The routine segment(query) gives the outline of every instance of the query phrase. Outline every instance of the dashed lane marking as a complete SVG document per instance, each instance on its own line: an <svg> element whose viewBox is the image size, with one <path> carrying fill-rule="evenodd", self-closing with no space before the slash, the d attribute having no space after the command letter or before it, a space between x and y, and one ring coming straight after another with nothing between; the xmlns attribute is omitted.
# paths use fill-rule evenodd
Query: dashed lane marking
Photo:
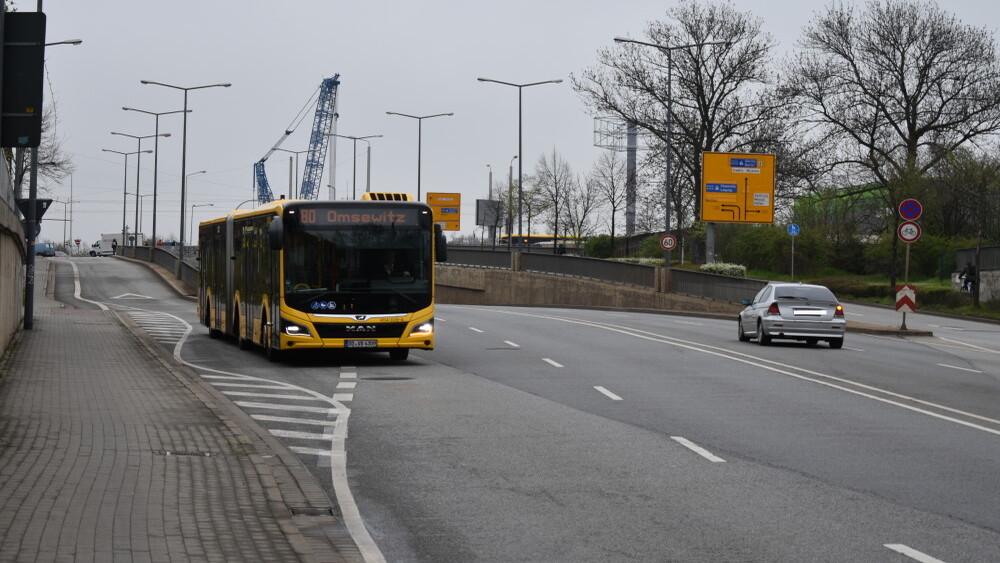
<svg viewBox="0 0 1000 563"><path fill-rule="evenodd" d="M714 463L724 463L725 460L711 453L707 450L685 438L678 436L671 436L671 438L692 451Z"/></svg>
<svg viewBox="0 0 1000 563"><path fill-rule="evenodd" d="M942 563L944 562L919 551L902 544L884 544L885 547L896 552L922 563Z"/></svg>
<svg viewBox="0 0 1000 563"><path fill-rule="evenodd" d="M595 389L604 395L614 400L619 401L623 400L621 397L613 393L602 386L595 386L594 389Z"/></svg>
<svg viewBox="0 0 1000 563"><path fill-rule="evenodd" d="M559 368L561 368L566 367L561 364L551 359L547 358L542 358L543 361L553 366Z"/></svg>

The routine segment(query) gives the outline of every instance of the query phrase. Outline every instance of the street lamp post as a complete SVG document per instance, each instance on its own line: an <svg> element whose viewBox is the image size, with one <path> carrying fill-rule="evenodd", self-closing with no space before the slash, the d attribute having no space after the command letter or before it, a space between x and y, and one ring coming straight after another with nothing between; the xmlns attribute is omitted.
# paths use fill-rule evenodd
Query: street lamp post
<svg viewBox="0 0 1000 563"><path fill-rule="evenodd" d="M137 171L136 192L135 215L135 226L136 230L134 236L138 237L139 233L138 229L139 209L139 196L140 170L141 153L137 158ZM156 138L157 142L159 136L169 137L171 133L165 133L161 134L157 133L153 135L139 136L117 132L110 132L113 135L123 136L136 139L138 144L137 149L141 151L141 140L148 138ZM139 240L135 240L136 244L133 246L138 246Z"/></svg>
<svg viewBox="0 0 1000 563"><path fill-rule="evenodd" d="M665 174L666 186L665 209L665 235L669 235L671 228L672 198L673 193L672 184L672 54L674 50L711 45L723 44L728 45L727 41L702 42L672 46L667 46L635 40L627 38L615 37L614 41L620 43L630 43L657 48L667 56L668 68L668 73L666 107L666 167ZM669 269L671 265L671 250L664 249L665 268Z"/></svg>
<svg viewBox="0 0 1000 563"><path fill-rule="evenodd" d="M139 207L137 216L137 220L136 224L134 228L134 235L137 236L142 233L141 223L143 216L143 207L144 199L153 195L154 194L148 194L128 193L128 195L133 195L139 199Z"/></svg>
<svg viewBox="0 0 1000 563"><path fill-rule="evenodd" d="M190 87L184 87L158 82L146 80L140 80L140 83L146 85L157 85L184 91L183 120L182 147L182 168L181 173L182 177L181 196L180 219L180 241L179 258L178 265L184 262L184 239L183 235L185 228L185 215L183 212L186 202L186 141L187 133L188 91L216 87L230 87L232 83L222 83L212 84ZM177 275L180 277L181 271L178 267Z"/></svg>
<svg viewBox="0 0 1000 563"><path fill-rule="evenodd" d="M417 179L417 200L419 201L421 197L421 160L422 128L422 120L430 118L444 116L453 116L453 113L445 113L421 116L417 116L394 112L386 111L387 115L394 115L406 117L418 120L418 156Z"/></svg>
<svg viewBox="0 0 1000 563"><path fill-rule="evenodd" d="M357 160L356 147L356 143L360 140L368 143L369 147L368 158L369 156L369 164L367 174L370 176L370 143L367 139L384 137L382 135L352 136L330 133L326 135L341 138L351 139L353 143L353 176L352 185L353 193L352 197L355 201L357 199L356 192L356 174L357 168L356 164ZM366 191L370 190L370 177L369 178ZM418 201L419 199L419 188L418 186Z"/></svg>
<svg viewBox="0 0 1000 563"><path fill-rule="evenodd" d="M124 244L127 229L126 228L127 190L127 166L128 156L134 154L138 154L141 152L151 153L153 150L126 152L108 149L102 149L103 152L108 152L123 155L124 157L123 192L123 204L122 235L122 244Z"/></svg>
<svg viewBox="0 0 1000 563"><path fill-rule="evenodd" d="M153 217L151 239L154 243L158 240L157 233L157 205L158 183L158 158L159 116L177 113L190 113L191 110L178 110L163 112L153 112L145 110L128 107L121 108L126 111L133 111L147 114L155 116L155 132L156 136L154 140L154 169L153 196L153 207L152 211Z"/></svg>
<svg viewBox="0 0 1000 563"><path fill-rule="evenodd" d="M197 205L192 205L192 209L190 217L190 224L189 228L193 233L193 208L197 206L205 205L214 206L214 204L201 204ZM185 182L185 186L189 181L190 177L195 175L208 173L206 170L201 170L186 175ZM189 241L193 242L193 235L189 236ZM183 215L183 209L182 212Z"/></svg>
<svg viewBox="0 0 1000 563"><path fill-rule="evenodd" d="M523 173L522 138L522 89L527 87L553 83L554 84L561 83L563 79L557 79L521 84L479 77L477 80L481 82L491 82L518 88L518 162L519 166L518 177L518 237L519 241L518 246L521 246L522 236L523 232L522 225L523 189L522 185Z"/></svg>
<svg viewBox="0 0 1000 563"><path fill-rule="evenodd" d="M191 232L188 239L192 242L194 241L193 236L193 229L194 219L193 215L195 207L208 206L215 206L211 203L205 204L191 204L190 226Z"/></svg>
<svg viewBox="0 0 1000 563"><path fill-rule="evenodd" d="M273 150L285 152L295 155L295 180L294 187L291 183L291 174L290 176L289 197L297 200L300 188L299 183L299 154L309 153L309 150L295 151L280 148L276 148Z"/></svg>

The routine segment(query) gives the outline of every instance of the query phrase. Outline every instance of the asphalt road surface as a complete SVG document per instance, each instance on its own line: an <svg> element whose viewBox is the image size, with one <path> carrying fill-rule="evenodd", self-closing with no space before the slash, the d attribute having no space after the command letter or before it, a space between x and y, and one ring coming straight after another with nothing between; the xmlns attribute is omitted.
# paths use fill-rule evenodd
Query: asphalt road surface
<svg viewBox="0 0 1000 563"><path fill-rule="evenodd" d="M240 351L232 341L210 339L197 322L193 302L177 297L144 266L113 259L72 258L57 263L56 297L77 307L104 303L133 319L139 330L229 397L290 448L356 521L353 532L372 561L997 561L1000 540L1000 326L913 313L907 317L908 328L932 330L935 336L899 338L849 333L842 350L793 342L764 346L736 341L736 321L584 310L440 305L437 312L438 350L412 352L408 362L392 362L385 353L309 355L273 365L258 351ZM848 320L898 326L898 313L848 304Z"/></svg>

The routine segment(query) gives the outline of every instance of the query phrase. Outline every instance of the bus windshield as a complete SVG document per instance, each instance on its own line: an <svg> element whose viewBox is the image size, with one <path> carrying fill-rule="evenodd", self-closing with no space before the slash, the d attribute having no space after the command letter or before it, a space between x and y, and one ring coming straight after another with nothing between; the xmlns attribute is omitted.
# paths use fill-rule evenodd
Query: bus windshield
<svg viewBox="0 0 1000 563"><path fill-rule="evenodd" d="M284 293L286 306L312 314L347 314L404 313L416 311L429 306L432 299L432 263L430 232L415 225L410 226L371 224L362 226L308 225L292 223L286 233L284 248Z"/></svg>

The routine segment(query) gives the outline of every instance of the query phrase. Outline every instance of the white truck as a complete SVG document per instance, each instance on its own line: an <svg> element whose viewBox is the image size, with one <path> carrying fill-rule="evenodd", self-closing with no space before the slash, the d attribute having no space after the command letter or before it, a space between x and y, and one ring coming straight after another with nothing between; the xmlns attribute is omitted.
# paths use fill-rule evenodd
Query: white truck
<svg viewBox="0 0 1000 563"><path fill-rule="evenodd" d="M91 249L89 252L90 256L110 256L114 254L114 246L118 243L117 239L121 237L121 233L114 233L110 234L102 234L101 239L93 244Z"/></svg>

